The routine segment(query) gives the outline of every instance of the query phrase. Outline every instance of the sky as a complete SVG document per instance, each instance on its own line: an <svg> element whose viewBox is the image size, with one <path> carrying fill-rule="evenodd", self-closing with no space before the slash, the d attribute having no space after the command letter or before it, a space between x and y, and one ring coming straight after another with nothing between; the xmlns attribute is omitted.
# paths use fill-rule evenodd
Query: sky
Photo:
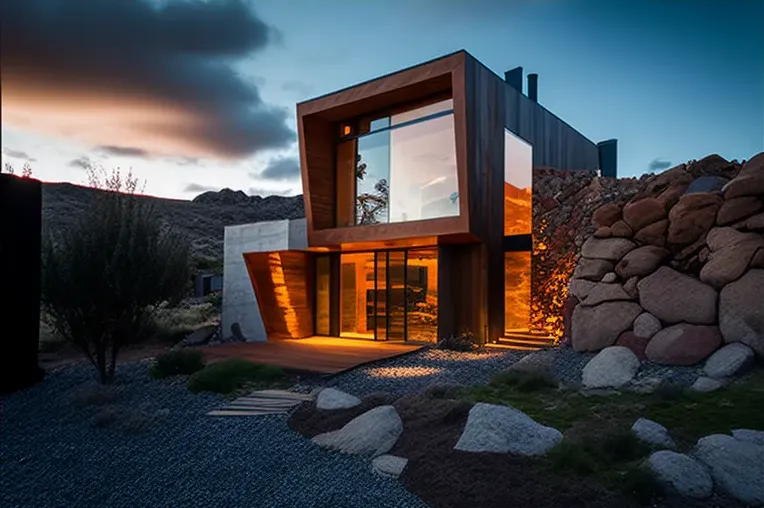
<svg viewBox="0 0 764 508"><path fill-rule="evenodd" d="M29 162L37 179L85 184L87 164L131 170L144 183L146 194L183 199L226 187L258 195L302 193L297 158L295 103L463 49L500 75L517 66L539 74L539 102L591 140L618 139L619 176L636 176L716 153L728 159L747 159L764 149L764 0L69 0L0 0L0 74L2 78L2 161L19 169Z"/></svg>

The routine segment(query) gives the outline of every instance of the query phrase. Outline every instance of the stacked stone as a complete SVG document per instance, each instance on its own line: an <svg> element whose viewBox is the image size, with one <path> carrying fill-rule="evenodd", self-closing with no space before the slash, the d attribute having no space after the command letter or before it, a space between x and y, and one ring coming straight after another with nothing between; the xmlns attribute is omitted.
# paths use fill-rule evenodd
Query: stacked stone
<svg viewBox="0 0 764 508"><path fill-rule="evenodd" d="M707 358L724 343L743 343L764 357L764 151L742 166L714 155L673 168L643 181L644 188L623 205L615 201L601 206L593 213L594 233L581 247L581 255L569 286L566 333L576 351L597 351L613 345L626 346L641 359L664 365L693 365Z"/></svg>

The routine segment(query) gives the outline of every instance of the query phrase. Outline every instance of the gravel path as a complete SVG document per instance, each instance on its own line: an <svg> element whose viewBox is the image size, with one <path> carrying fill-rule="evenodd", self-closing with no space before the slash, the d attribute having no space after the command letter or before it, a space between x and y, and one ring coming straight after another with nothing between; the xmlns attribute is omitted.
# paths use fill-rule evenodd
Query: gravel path
<svg viewBox="0 0 764 508"><path fill-rule="evenodd" d="M147 374L147 361L119 366L116 400L109 402L151 422L147 431L132 433L117 426L95 427L92 422L98 408L77 409L72 402L72 392L93 378L90 365L73 365L49 374L41 384L2 399L2 423L0 430L0 507L61 507L227 507L324 507L329 508L362 507L421 507L425 506L397 481L380 478L370 472L368 460L322 450L286 427L285 415L237 418L204 416L206 411L222 406L222 400L216 396L190 394L181 381L170 382L151 380Z"/></svg>

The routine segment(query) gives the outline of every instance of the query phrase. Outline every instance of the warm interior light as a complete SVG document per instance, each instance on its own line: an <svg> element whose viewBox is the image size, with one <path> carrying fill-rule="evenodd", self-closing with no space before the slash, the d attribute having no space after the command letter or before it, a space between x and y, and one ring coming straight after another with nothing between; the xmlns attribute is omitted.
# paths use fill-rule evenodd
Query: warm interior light
<svg viewBox="0 0 764 508"><path fill-rule="evenodd" d="M348 125L344 125L343 128L342 134L343 136L347 136L351 134L351 127Z"/></svg>

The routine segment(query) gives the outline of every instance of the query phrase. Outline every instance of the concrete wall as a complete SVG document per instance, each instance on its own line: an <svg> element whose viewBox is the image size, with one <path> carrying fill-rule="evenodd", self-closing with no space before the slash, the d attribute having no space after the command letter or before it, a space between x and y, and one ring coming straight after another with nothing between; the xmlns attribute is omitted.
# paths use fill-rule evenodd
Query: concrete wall
<svg viewBox="0 0 764 508"><path fill-rule="evenodd" d="M252 252L268 252L288 250L302 250L307 248L307 230L306 219L297 219L255 223L225 227L224 237L224 267L222 313L221 321L223 339L232 338L231 325L238 323L247 341L267 341L265 330L249 275L245 263L243 255Z"/></svg>

